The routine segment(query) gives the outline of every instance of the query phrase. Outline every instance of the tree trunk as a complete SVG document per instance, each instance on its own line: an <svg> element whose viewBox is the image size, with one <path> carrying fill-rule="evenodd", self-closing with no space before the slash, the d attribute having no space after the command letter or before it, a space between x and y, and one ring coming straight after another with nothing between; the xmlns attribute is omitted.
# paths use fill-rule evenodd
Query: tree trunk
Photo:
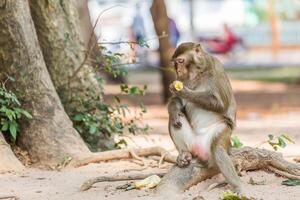
<svg viewBox="0 0 300 200"><path fill-rule="evenodd" d="M65 156L80 157L89 154L89 151L77 132L73 129L72 124L65 112L49 76L39 45L32 19L31 20L28 1L20 0L0 0L0 62L2 75L1 79L3 80L3 75L6 74L15 78L15 82L8 84L9 89L16 93L23 104L24 108L32 113L33 119L26 121L21 124L21 128L22 132L18 135L18 144L28 150L31 156L42 162L49 164L54 164L61 161L67 157Z"/></svg>
<svg viewBox="0 0 300 200"><path fill-rule="evenodd" d="M79 22L78 21L79 33L80 37L83 42L85 50L87 51L91 46L92 45L94 45L98 42L94 33L93 26L91 23L91 20L88 8L87 0L81 0L76 3L76 6L78 14Z"/></svg>
<svg viewBox="0 0 300 200"><path fill-rule="evenodd" d="M32 17L36 28L39 41L44 57L48 69L55 87L66 110L69 116L73 116L74 112L81 111L85 111L81 100L89 100L93 99L97 100L101 99L101 91L91 67L84 64L88 57L86 49L90 44L85 44L89 33L86 33L81 37L80 33L83 33L79 26L80 22L76 6L76 1L72 0L49 1L47 0L31 0L30 5Z"/></svg>
<svg viewBox="0 0 300 200"><path fill-rule="evenodd" d="M168 37L160 38L159 41L159 45L160 61L162 70L162 79L164 90L164 100L166 103L171 94L169 90L169 85L174 79L174 74L170 72L169 67L171 67L171 55L173 52L169 39L169 35ZM169 22L167 14L166 6L164 2L164 0L153 0L153 3L151 7L151 13L153 20L156 33L159 36L163 34L164 31L167 35L168 34L169 30Z"/></svg>
<svg viewBox="0 0 300 200"><path fill-rule="evenodd" d="M9 144L6 142L1 132L0 133L0 172L7 171L18 171L24 169L24 167L21 163L16 157L12 151Z"/></svg>

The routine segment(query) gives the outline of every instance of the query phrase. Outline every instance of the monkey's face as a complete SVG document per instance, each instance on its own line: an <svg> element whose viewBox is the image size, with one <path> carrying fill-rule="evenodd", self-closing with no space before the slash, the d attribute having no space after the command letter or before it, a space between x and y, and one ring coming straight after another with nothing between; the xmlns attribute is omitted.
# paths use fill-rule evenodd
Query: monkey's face
<svg viewBox="0 0 300 200"><path fill-rule="evenodd" d="M189 75L188 65L187 60L187 58L183 56L181 58L180 56L178 57L177 58L173 60L174 64L174 68L175 68L178 79L183 80L187 79Z"/></svg>
<svg viewBox="0 0 300 200"><path fill-rule="evenodd" d="M192 80L196 79L199 75L205 71L207 67L206 64L205 52L203 50L200 44L193 43L191 42L186 42L188 43L183 43L177 47L172 57L172 62L173 60L175 71L176 69L177 78L182 81L188 80Z"/></svg>

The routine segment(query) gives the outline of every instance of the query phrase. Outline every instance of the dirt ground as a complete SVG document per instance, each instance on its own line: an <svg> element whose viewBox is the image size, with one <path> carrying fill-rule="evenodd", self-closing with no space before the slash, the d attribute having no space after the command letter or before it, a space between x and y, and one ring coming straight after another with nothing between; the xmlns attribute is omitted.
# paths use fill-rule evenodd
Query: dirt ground
<svg viewBox="0 0 300 200"><path fill-rule="evenodd" d="M22 200L58 200L62 199L67 200L88 199L119 199L123 200L128 199L192 199L196 196L200 195L207 200L212 200L219 199L223 191L230 189L229 186L218 188L211 191L207 191L207 187L213 183L223 180L223 176L219 175L203 182L191 188L180 196L172 196L172 194L167 194L163 197L153 196L152 190L133 190L129 191L117 190L116 187L127 182L104 182L95 184L90 190L83 192L78 191L81 185L87 179L98 176L136 173L157 172L166 171L172 165L165 163L162 170L157 167L157 161L150 158L145 158L147 163L154 166L142 171L133 171L142 167L131 160L125 160L92 164L83 167L70 169L65 169L61 171L52 171L29 168L20 173L12 172L0 174L0 198L6 196L16 196ZM238 120L237 128L234 132L246 146L256 146L261 142L267 140L267 135L270 134L277 136L283 133L287 133L297 143L289 145L285 148L280 150L286 159L291 160L297 155L300 155L300 104L298 107L293 94L298 95L300 91L293 88L288 89L283 85L272 85L251 82L244 86L235 82L233 85L236 93L251 89L250 92L256 92L261 91L272 94L280 92L292 91L288 94L291 103L284 101L286 106L282 106L280 98L275 98L261 97L264 101L256 100L254 95L251 101L256 101L258 106L250 106L248 108L246 103L240 101L239 105ZM246 172L242 178L246 184L251 177L256 182L262 183L264 185L255 185L247 184L247 189L256 199L271 200L296 200L300 199L300 186L290 187L281 185L281 181L286 179L277 176L272 173L262 171ZM148 112L145 117L145 122L149 124L152 128L148 135L142 135L125 137L130 146L139 147L161 146L170 151L171 153L176 154L176 151L172 142L168 135L167 126L167 114L165 106L151 105L148 108ZM264 144L259 147L270 149L270 145ZM272 101L273 106L266 106L267 101Z"/></svg>

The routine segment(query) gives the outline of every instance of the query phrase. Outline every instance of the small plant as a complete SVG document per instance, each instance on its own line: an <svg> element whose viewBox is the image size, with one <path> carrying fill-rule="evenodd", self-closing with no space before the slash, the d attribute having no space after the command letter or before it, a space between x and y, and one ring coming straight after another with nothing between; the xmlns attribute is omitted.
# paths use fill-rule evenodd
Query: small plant
<svg viewBox="0 0 300 200"><path fill-rule="evenodd" d="M287 142L294 143L294 142L287 134L283 134L277 137L273 137L275 136L271 134L268 135L268 139L267 141L270 146L276 151L277 151L279 147L281 148L285 148L287 146Z"/></svg>
<svg viewBox="0 0 300 200"><path fill-rule="evenodd" d="M79 132L92 151L104 150L98 148L98 141L104 137L108 138L118 133L119 135L129 133L131 134L144 133L149 129L149 125L144 125L141 119L147 110L143 103L139 103L138 109L134 110L127 105L121 102L121 99L117 96L114 97L114 102L105 102L103 98L103 94L96 94L92 91L90 91L89 95L85 95L89 98L81 99L73 99L73 103L75 100L78 104L83 105L83 110L76 109L72 111L71 118L77 131ZM129 73L126 67L127 63L122 63L122 58L123 54L109 51L103 46L99 46L103 54L98 58L100 62L96 69L98 71L109 74L116 78L120 76L125 76ZM138 95L145 95L147 88L146 84L144 87L130 86L127 84L120 84L120 94L124 94L132 97ZM126 140L121 140L112 145L106 147L112 149L127 145ZM104 89L105 81L99 74L95 74L100 88ZM138 44L138 45L147 47L144 42L138 43ZM130 42L127 43L131 46Z"/></svg>
<svg viewBox="0 0 300 200"><path fill-rule="evenodd" d="M241 196L236 193L233 192L229 190L228 190L224 192L223 193L221 199L224 200L253 200L255 199L251 197Z"/></svg>
<svg viewBox="0 0 300 200"><path fill-rule="evenodd" d="M236 135L235 135L231 137L231 146L234 148L239 148L243 147L243 144L240 140Z"/></svg>
<svg viewBox="0 0 300 200"><path fill-rule="evenodd" d="M17 134L19 131L19 125L18 120L22 118L26 118L31 119L32 117L30 113L25 110L21 108L21 104L18 99L16 95L13 92L6 90L5 85L6 80L4 83L1 83L0 90L0 129L5 133L9 133L11 138L13 142L15 142L17 138ZM10 76L7 80L13 80Z"/></svg>

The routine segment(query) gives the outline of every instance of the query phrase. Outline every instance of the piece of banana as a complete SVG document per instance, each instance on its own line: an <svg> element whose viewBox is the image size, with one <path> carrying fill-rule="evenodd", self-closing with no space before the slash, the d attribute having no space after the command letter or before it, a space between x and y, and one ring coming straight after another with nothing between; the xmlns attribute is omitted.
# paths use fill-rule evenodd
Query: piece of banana
<svg viewBox="0 0 300 200"><path fill-rule="evenodd" d="M160 177L156 175L151 175L153 176L150 176L142 180L137 181L133 184L135 184L135 188L141 189L143 188L148 189L153 188L157 186L161 180L161 178Z"/></svg>
<svg viewBox="0 0 300 200"><path fill-rule="evenodd" d="M173 85L176 90L179 91L183 89L183 83L180 81L173 81Z"/></svg>

